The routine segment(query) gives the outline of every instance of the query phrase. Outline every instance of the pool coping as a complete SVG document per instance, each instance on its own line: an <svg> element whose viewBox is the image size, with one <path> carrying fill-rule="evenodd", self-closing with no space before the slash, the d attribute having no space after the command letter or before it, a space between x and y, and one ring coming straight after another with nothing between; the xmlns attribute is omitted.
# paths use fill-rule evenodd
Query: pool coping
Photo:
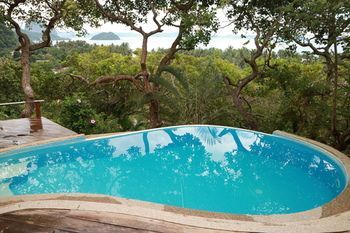
<svg viewBox="0 0 350 233"><path fill-rule="evenodd" d="M16 145L10 146L5 148L1 148L0 150L0 154L3 153L11 151L19 150L30 147L39 146L46 144L49 144L63 141L70 140L78 138L86 138L86 135L84 134L75 134L77 135L72 135L61 137L49 139L38 141Z"/></svg>
<svg viewBox="0 0 350 233"><path fill-rule="evenodd" d="M348 179L348 185L340 195L330 202L320 207L310 210L292 214L260 215L240 215L219 213L188 209L141 201L103 195L83 194L50 194L28 195L0 198L0 214L24 209L43 208L82 210L87 210L117 213L122 212L131 214L138 214L138 216L150 217L165 221L186 222L192 226L202 227L207 225L214 229L226 231L281 232L294 232L303 230L303 232L327 232L345 231L350 230L350 188ZM334 158L338 160L342 163L348 175L350 172L350 159L344 154L331 147L316 141L281 131L275 131L273 134L297 140L317 147L327 152ZM84 136L85 135L77 135L73 136L47 140L4 149L0 150L0 152L6 152L30 146L36 146L49 143L62 141ZM117 133L114 134L86 136L85 138L93 139L116 136ZM122 135L131 133L118 133Z"/></svg>

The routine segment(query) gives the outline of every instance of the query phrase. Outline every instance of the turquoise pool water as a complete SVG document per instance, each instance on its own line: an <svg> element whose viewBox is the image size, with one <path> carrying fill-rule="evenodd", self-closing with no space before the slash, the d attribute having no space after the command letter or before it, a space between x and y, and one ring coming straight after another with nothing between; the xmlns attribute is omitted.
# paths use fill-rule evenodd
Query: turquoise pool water
<svg viewBox="0 0 350 233"><path fill-rule="evenodd" d="M201 210L241 214L281 214L299 212L320 206L332 200L345 188L347 181L342 165L328 156L322 151L302 143L278 136L232 128L208 126L180 126L133 133L126 135L91 140L79 139L39 147L35 147L0 155L0 196L30 194L53 193L86 193L103 194Z"/></svg>

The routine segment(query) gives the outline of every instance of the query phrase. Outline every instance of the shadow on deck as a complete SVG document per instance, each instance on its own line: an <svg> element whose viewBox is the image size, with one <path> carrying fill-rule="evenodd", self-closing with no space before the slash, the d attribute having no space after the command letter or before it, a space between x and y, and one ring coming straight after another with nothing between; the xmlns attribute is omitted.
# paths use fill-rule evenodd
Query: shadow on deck
<svg viewBox="0 0 350 233"><path fill-rule="evenodd" d="M68 136L76 135L78 134L46 118L42 117L43 129L35 132L31 132L30 126L30 122L28 118L15 119L0 121L0 149L5 148L12 146L25 144L45 140Z"/></svg>

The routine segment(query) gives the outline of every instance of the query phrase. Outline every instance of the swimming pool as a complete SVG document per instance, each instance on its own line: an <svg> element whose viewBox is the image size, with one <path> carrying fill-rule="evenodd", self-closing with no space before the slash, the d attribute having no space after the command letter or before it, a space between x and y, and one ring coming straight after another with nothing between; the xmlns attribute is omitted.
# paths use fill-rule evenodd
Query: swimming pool
<svg viewBox="0 0 350 233"><path fill-rule="evenodd" d="M238 214L283 214L300 212L321 206L338 196L347 185L347 176L340 162L318 148L284 137L228 127L214 126L178 126L112 136L88 140L83 138L9 152L1 154L0 163L0 196L52 193L87 193L102 194L200 210Z"/></svg>

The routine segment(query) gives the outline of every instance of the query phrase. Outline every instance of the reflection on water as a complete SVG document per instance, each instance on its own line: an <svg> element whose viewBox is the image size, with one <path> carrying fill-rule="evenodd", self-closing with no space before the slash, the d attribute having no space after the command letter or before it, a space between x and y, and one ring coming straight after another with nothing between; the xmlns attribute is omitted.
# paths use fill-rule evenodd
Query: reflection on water
<svg viewBox="0 0 350 233"><path fill-rule="evenodd" d="M112 138L83 141L25 152L9 159L0 159L0 187L6 187L0 194L8 196L8 189L15 195L25 194L75 192L104 194L197 209L221 212L251 214L291 213L317 207L331 200L341 192L346 184L344 174L335 162L320 152L292 141L281 138L253 132L219 127L203 127L193 126L162 129Z"/></svg>

